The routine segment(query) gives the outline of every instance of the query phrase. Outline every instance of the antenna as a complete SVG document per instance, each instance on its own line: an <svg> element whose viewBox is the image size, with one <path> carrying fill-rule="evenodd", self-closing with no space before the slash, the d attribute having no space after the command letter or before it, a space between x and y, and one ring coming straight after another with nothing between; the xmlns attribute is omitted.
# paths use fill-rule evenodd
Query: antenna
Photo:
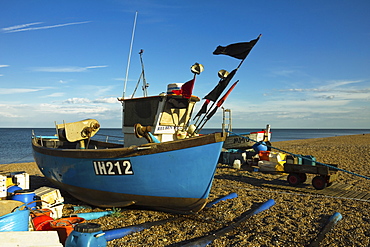
<svg viewBox="0 0 370 247"><path fill-rule="evenodd" d="M136 26L136 24L138 12L136 11L134 20L134 24L133 26L131 40L130 44L130 48L128 57L128 61L126 71L126 75L124 84L123 95L122 99L124 100L126 89L128 77L131 56L133 43L134 37Z"/></svg>

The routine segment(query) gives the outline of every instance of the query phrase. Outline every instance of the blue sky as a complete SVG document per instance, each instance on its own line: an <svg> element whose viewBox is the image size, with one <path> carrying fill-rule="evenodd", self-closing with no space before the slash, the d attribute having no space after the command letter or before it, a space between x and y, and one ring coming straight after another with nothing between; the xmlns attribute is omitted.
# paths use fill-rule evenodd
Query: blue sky
<svg viewBox="0 0 370 247"><path fill-rule="evenodd" d="M239 60L226 56L211 54L217 46L249 41L262 34L261 38L247 58L233 80L240 81L223 106L232 110L233 128L264 128L267 123L273 128L370 128L370 7L370 1L315 0L305 1L282 0L248 1L241 0L219 1L173 1L137 0L75 1L17 0L19 1L0 1L0 127L54 127L54 120L59 123L77 121L88 118L96 118L104 128L121 128L121 105L116 99L122 95L135 11L139 11L126 93L127 97L131 95L139 78L141 70L139 56L140 49L144 49L143 56L149 95L156 95L167 90L167 84L185 82L193 77L189 67L196 62L203 64L205 69L197 78L193 94L203 98L218 82L217 72L221 69L232 70L239 64ZM220 110L207 124L206 128L220 127L222 118ZM135 96L143 96L139 89Z"/></svg>

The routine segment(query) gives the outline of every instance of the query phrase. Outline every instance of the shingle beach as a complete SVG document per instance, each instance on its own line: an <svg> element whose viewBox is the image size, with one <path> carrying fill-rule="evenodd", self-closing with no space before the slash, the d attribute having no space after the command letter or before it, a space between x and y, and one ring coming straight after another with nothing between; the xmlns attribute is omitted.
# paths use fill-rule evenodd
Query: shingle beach
<svg viewBox="0 0 370 247"><path fill-rule="evenodd" d="M338 211L343 217L325 236L319 246L370 246L370 198L359 199L354 196L343 196L327 195L314 189L311 182L314 175L308 175L308 179L304 184L297 187L290 186L286 179L286 174L270 174L252 171L249 167L244 166L239 170L225 165L219 164L209 199L211 201L222 196L232 193L237 193L238 197L220 202L195 214L181 215L140 209L133 207L120 209L120 213L114 216L106 216L96 220L88 221L101 224L103 230L118 228L172 218L176 219L109 242L107 246L179 246L190 243L194 239L210 234L233 223L242 215L249 212L268 200L273 199L276 204L270 208L251 217L229 232L213 241L209 246L307 246L312 242L322 229L331 215ZM327 164L338 164L338 167L350 173L339 171L339 178L333 185L323 190L329 190L339 184L338 191L345 190L366 194L370 193L369 188L370 182L367 178L356 176L352 172L370 178L370 134L298 140L272 143L272 146L296 154L313 155L317 161ZM52 186L42 175L35 163L12 164L0 165L0 172L25 171L30 174L30 185L33 190L41 186ZM66 193L62 191L65 201L63 216L68 216L73 213L72 206L85 204L72 198ZM93 207L92 211L103 211L108 209ZM87 212L92 210L84 210L77 212Z"/></svg>

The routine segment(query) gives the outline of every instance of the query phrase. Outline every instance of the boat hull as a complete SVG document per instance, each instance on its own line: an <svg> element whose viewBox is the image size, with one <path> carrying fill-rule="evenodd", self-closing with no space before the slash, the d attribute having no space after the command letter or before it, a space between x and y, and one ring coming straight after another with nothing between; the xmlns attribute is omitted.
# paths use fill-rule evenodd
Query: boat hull
<svg viewBox="0 0 370 247"><path fill-rule="evenodd" d="M164 211L179 212L196 212L202 209L206 203L212 184L218 158L220 154L224 139L219 132L215 134L177 141L161 143L154 143L126 148L120 147L100 148L99 143L91 142L96 149L80 149L50 148L43 146L41 142L34 139L32 143L35 161L45 176L56 185L81 201L100 207L122 207L134 204Z"/></svg>
<svg viewBox="0 0 370 247"><path fill-rule="evenodd" d="M252 148L253 145L257 142L263 141L266 139L264 130L259 132L254 132L245 134L235 135L229 135L225 140L223 148L228 149L247 149ZM267 141L270 141L271 134L270 132L267 136Z"/></svg>

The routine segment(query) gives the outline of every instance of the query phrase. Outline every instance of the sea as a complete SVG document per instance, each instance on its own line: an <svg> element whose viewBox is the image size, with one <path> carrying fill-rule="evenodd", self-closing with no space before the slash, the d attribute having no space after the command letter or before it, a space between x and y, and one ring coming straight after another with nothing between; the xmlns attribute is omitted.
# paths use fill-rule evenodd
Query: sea
<svg viewBox="0 0 370 247"><path fill-rule="evenodd" d="M32 153L31 140L32 135L54 135L56 132L55 128L0 128L0 164L21 163L30 162L34 161ZM362 134L366 134L370 133L370 129L271 129L271 143L282 141L302 139L319 138L337 136ZM123 135L120 128L103 128L92 138L101 141L108 141L118 143L123 143ZM261 131L261 129L233 129L233 133L245 133L257 131ZM207 134L222 131L219 129L203 129L200 134Z"/></svg>

